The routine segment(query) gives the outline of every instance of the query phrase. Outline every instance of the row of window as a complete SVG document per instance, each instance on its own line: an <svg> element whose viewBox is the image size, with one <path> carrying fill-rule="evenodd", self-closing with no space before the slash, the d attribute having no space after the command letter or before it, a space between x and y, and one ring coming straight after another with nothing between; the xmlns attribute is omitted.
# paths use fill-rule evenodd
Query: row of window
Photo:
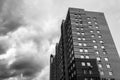
<svg viewBox="0 0 120 80"><path fill-rule="evenodd" d="M91 37L94 38L95 38L95 34L92 34ZM102 38L102 35L99 35L96 37L101 38Z"/></svg>
<svg viewBox="0 0 120 80"><path fill-rule="evenodd" d="M91 30L90 29L90 33L94 33L95 31ZM97 30L96 33L98 33L99 35L100 31L101 30Z"/></svg>
<svg viewBox="0 0 120 80"><path fill-rule="evenodd" d="M90 16L86 17L87 20L91 20L96 21L97 19L97 17L88 17ZM82 15L79 13L75 13L73 14L72 14L76 19L78 16L82 18Z"/></svg>
<svg viewBox="0 0 120 80"><path fill-rule="evenodd" d="M83 52L88 53L88 49L79 49L79 52Z"/></svg>
<svg viewBox="0 0 120 80"><path fill-rule="evenodd" d="M91 58L87 55L83 56L85 55L75 55L75 58L87 59L89 59Z"/></svg>
<svg viewBox="0 0 120 80"><path fill-rule="evenodd" d="M99 29L99 26L97 25L93 26L91 25L87 26L91 29Z"/></svg>
<svg viewBox="0 0 120 80"><path fill-rule="evenodd" d="M84 78L84 80L97 80L93 78L90 78L92 79L87 78Z"/></svg>
<svg viewBox="0 0 120 80"><path fill-rule="evenodd" d="M86 49L80 48L79 51L81 53L85 52L86 53L90 52L89 51L86 47ZM96 48L97 50L98 46L93 46L95 50ZM106 47L102 46L100 47L103 49ZM87 44L84 44L84 46L87 46ZM78 44L80 46L83 44ZM95 53L98 54L98 52Z"/></svg>
<svg viewBox="0 0 120 80"><path fill-rule="evenodd" d="M81 65L84 66L91 66L91 63L90 62L84 63L86 62L81 62ZM98 66L100 68L104 67L102 65L102 64L99 63ZM106 68L111 68L110 64L108 64L107 63Z"/></svg>
<svg viewBox="0 0 120 80"><path fill-rule="evenodd" d="M73 14L75 18L79 18L77 17L81 18L81 14L76 13L74 14Z"/></svg>
<svg viewBox="0 0 120 80"><path fill-rule="evenodd" d="M84 66L92 66L90 62L84 63L86 62L81 62L81 65Z"/></svg>
<svg viewBox="0 0 120 80"><path fill-rule="evenodd" d="M91 25L93 23L90 21L88 21L88 24ZM99 23L96 21L94 21L94 24L97 25Z"/></svg>
<svg viewBox="0 0 120 80"><path fill-rule="evenodd" d="M82 40L85 41L87 39L85 38L78 38L78 40Z"/></svg>
<svg viewBox="0 0 120 80"><path fill-rule="evenodd" d="M89 75L93 74L92 70L83 70L83 73L86 74L91 74Z"/></svg>
<svg viewBox="0 0 120 80"><path fill-rule="evenodd" d="M112 73L114 72L110 71L107 73L111 76L114 74ZM102 71L100 71L100 75L104 75L106 74Z"/></svg>
<svg viewBox="0 0 120 80"><path fill-rule="evenodd" d="M78 37L77 39L79 40L83 40L84 41L87 39L83 37L82 38ZM93 38L96 36L94 34L90 36ZM102 36L100 35L98 35L98 38L102 38ZM92 40L94 44L95 42L96 44L96 40ZM102 39L100 42L101 43L103 43Z"/></svg>
<svg viewBox="0 0 120 80"><path fill-rule="evenodd" d="M88 45L85 43L78 43L78 46L81 46L86 47ZM99 47L96 45L94 45L93 48L96 49ZM106 47L103 45L100 47L103 49Z"/></svg>
<svg viewBox="0 0 120 80"><path fill-rule="evenodd" d="M102 65L102 64L99 63L98 66L100 68L104 67ZM110 64L108 64L107 63L106 68L111 68Z"/></svg>
<svg viewBox="0 0 120 80"><path fill-rule="evenodd" d="M90 59L90 56L86 55L75 55L76 58L86 59ZM96 57L97 62L98 61L101 61L101 57ZM106 57L105 56L104 61L108 61L110 60Z"/></svg>
<svg viewBox="0 0 120 80"><path fill-rule="evenodd" d="M81 24L82 18L80 14L78 15L79 14L74 14L74 19L76 23L76 25L80 22L81 25L82 23ZM91 19L92 18L88 17L87 16L88 24L92 24ZM96 20L98 19L95 17L93 17L94 24L97 25L98 23Z"/></svg>
<svg viewBox="0 0 120 80"><path fill-rule="evenodd" d="M80 35L85 36L85 32L76 32L77 35ZM102 38L103 37L99 34L98 33L98 38ZM92 34L91 37L94 38L95 36L95 34ZM97 33L99 32L98 30ZM92 32L92 31L91 30L91 32Z"/></svg>
<svg viewBox="0 0 120 80"><path fill-rule="evenodd" d="M98 19L96 17L92 17L91 19L91 17L87 17L87 20L92 20L96 21Z"/></svg>
<svg viewBox="0 0 120 80"><path fill-rule="evenodd" d="M99 29L99 26L96 26L94 27L91 25L88 26L89 28L96 28L97 30L95 31L94 30L90 30L90 33L94 33L95 32L99 34L100 33L100 30L98 30ZM83 27L76 27L76 30L79 31L79 30L83 31L84 29ZM86 29L86 28L85 29Z"/></svg>

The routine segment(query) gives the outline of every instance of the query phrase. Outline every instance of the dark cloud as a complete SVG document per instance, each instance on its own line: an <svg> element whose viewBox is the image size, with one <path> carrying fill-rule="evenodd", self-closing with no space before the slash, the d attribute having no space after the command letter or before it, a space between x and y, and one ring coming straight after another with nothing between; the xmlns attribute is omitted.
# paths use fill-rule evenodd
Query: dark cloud
<svg viewBox="0 0 120 80"><path fill-rule="evenodd" d="M25 58L17 59L12 65L11 64L9 68L8 66L4 61L0 61L0 80L5 79L9 79L11 77L16 77L21 75L22 73L23 77L26 77L27 79L27 77L32 79L33 78L37 75L37 73L41 72L42 68L43 70L43 65L40 65L38 60L38 62L36 61L32 58L25 57L27 58L23 57Z"/></svg>
<svg viewBox="0 0 120 80"><path fill-rule="evenodd" d="M16 20L12 20L10 21L9 21L3 24L0 28L0 34L3 35L7 34L7 33L15 30L19 28L19 27L23 24L19 22L21 21Z"/></svg>
<svg viewBox="0 0 120 80"><path fill-rule="evenodd" d="M2 6L5 4L3 3L7 0L0 0L0 13L2 10Z"/></svg>
<svg viewBox="0 0 120 80"><path fill-rule="evenodd" d="M15 30L20 27L23 23L24 21L23 22L23 17L20 13L20 11L23 11L21 10L22 0L18 1L14 0L0 0L0 8L1 6L0 10L0 14L1 12L0 17L0 34L3 35L8 34L6 33L11 32Z"/></svg>
<svg viewBox="0 0 120 80"><path fill-rule="evenodd" d="M5 53L6 52L6 48L5 50L1 44L0 47L0 55Z"/></svg>
<svg viewBox="0 0 120 80"><path fill-rule="evenodd" d="M41 71L43 67L42 68L42 64L41 66L38 62L34 61L31 57L30 59L24 59L26 58L22 59L24 58L20 59L19 61L19 59L13 63L10 67L11 70L15 70L17 75L23 74L23 76L28 77L36 76L34 75Z"/></svg>
<svg viewBox="0 0 120 80"><path fill-rule="evenodd" d="M3 54L5 54L7 49L8 49L9 45L7 44L9 44L7 40L2 38L0 38L0 55Z"/></svg>
<svg viewBox="0 0 120 80"><path fill-rule="evenodd" d="M9 69L7 67L6 63L4 61L0 61L0 80L14 76L14 74L11 74Z"/></svg>

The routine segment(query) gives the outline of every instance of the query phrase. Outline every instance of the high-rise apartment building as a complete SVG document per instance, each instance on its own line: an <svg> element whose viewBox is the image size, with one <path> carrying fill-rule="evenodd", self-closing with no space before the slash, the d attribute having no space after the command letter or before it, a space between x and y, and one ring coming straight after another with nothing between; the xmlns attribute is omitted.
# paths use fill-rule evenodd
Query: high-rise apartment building
<svg viewBox="0 0 120 80"><path fill-rule="evenodd" d="M55 56L51 55L50 66L50 80L120 80L120 59L114 43L109 29L106 21L104 15L104 13L98 12L85 11L84 9L70 8L69 8L66 19L62 21L61 28L61 35L60 40L58 44L56 44L56 54Z"/></svg>

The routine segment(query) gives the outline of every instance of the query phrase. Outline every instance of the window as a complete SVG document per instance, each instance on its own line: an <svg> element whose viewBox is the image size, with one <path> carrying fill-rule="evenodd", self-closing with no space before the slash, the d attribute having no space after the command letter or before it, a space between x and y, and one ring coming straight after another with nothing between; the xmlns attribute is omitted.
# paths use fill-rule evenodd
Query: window
<svg viewBox="0 0 120 80"><path fill-rule="evenodd" d="M80 21L80 25L84 24L83 23L83 21Z"/></svg>
<svg viewBox="0 0 120 80"><path fill-rule="evenodd" d="M101 34L100 36L99 34L98 38L102 38Z"/></svg>
<svg viewBox="0 0 120 80"><path fill-rule="evenodd" d="M112 70L111 72L110 70L109 75L113 75Z"/></svg>
<svg viewBox="0 0 120 80"><path fill-rule="evenodd" d="M83 46L87 46L87 44L85 43L83 43Z"/></svg>
<svg viewBox="0 0 120 80"><path fill-rule="evenodd" d="M79 28L76 28L76 30L79 30Z"/></svg>
<svg viewBox="0 0 120 80"><path fill-rule="evenodd" d="M104 58L105 61L108 61L108 58Z"/></svg>
<svg viewBox="0 0 120 80"><path fill-rule="evenodd" d="M81 35L85 35L86 34L82 32Z"/></svg>
<svg viewBox="0 0 120 80"><path fill-rule="evenodd" d="M94 53L99 54L99 52L97 51Z"/></svg>
<svg viewBox="0 0 120 80"><path fill-rule="evenodd" d="M72 57L72 60L74 60L74 57Z"/></svg>
<svg viewBox="0 0 120 80"><path fill-rule="evenodd" d="M99 29L98 31L97 29L97 33L100 33Z"/></svg>
<svg viewBox="0 0 120 80"><path fill-rule="evenodd" d="M92 72L93 71L89 70L89 74L92 74ZM91 80L93 80L92 77Z"/></svg>
<svg viewBox="0 0 120 80"><path fill-rule="evenodd" d="M80 32L77 32L77 35L80 35Z"/></svg>
<svg viewBox="0 0 120 80"><path fill-rule="evenodd" d="M89 80L86 78L84 78L84 80ZM86 74L86 73L85 72L85 74Z"/></svg>
<svg viewBox="0 0 120 80"><path fill-rule="evenodd" d="M74 54L73 49L71 53L73 54L73 52Z"/></svg>
<svg viewBox="0 0 120 80"><path fill-rule="evenodd" d="M90 62L87 62L87 66L91 66Z"/></svg>
<svg viewBox="0 0 120 80"><path fill-rule="evenodd" d="M105 51L103 51L103 54L107 54L107 52Z"/></svg>
<svg viewBox="0 0 120 80"><path fill-rule="evenodd" d="M87 53L89 51L87 49L83 49L85 50L83 51Z"/></svg>
<svg viewBox="0 0 120 80"><path fill-rule="evenodd" d="M80 52L83 52L83 49L79 49Z"/></svg>
<svg viewBox="0 0 120 80"><path fill-rule="evenodd" d="M75 67L75 64L73 62L73 67Z"/></svg>
<svg viewBox="0 0 120 80"><path fill-rule="evenodd" d="M102 46L100 47L103 49L106 47Z"/></svg>
<svg viewBox="0 0 120 80"><path fill-rule="evenodd" d="M92 38L96 36L94 35L93 33L91 36Z"/></svg>
<svg viewBox="0 0 120 80"><path fill-rule="evenodd" d="M90 17L87 17L87 20L90 20Z"/></svg>
<svg viewBox="0 0 120 80"><path fill-rule="evenodd" d="M84 74L87 74L87 71L85 70L83 70ZM87 78L85 79L87 80Z"/></svg>
<svg viewBox="0 0 120 80"><path fill-rule="evenodd" d="M85 66L85 62L81 62L81 65L84 66Z"/></svg>
<svg viewBox="0 0 120 80"><path fill-rule="evenodd" d="M96 43L96 40L93 40L93 43Z"/></svg>
<svg viewBox="0 0 120 80"><path fill-rule="evenodd" d="M88 59L91 58L89 56L85 56L87 60Z"/></svg>
<svg viewBox="0 0 120 80"><path fill-rule="evenodd" d="M72 60L70 60L70 63L72 63Z"/></svg>
<svg viewBox="0 0 120 80"><path fill-rule="evenodd" d="M92 29L90 32L93 33Z"/></svg>
<svg viewBox="0 0 120 80"><path fill-rule="evenodd" d="M83 28L80 29L83 30Z"/></svg>
<svg viewBox="0 0 120 80"><path fill-rule="evenodd" d="M95 58L98 60L96 61L100 61L101 60L100 57Z"/></svg>
<svg viewBox="0 0 120 80"><path fill-rule="evenodd" d="M105 66L108 68L110 68L110 65L108 64Z"/></svg>
<svg viewBox="0 0 120 80"><path fill-rule="evenodd" d="M92 25L87 26L90 28L92 28Z"/></svg>
<svg viewBox="0 0 120 80"><path fill-rule="evenodd" d="M102 71L99 72L101 73L99 74L104 75L104 72Z"/></svg>
<svg viewBox="0 0 120 80"><path fill-rule="evenodd" d="M85 41L85 38L82 38L83 41Z"/></svg>
<svg viewBox="0 0 120 80"><path fill-rule="evenodd" d="M79 57L83 59L85 57L82 55Z"/></svg>
<svg viewBox="0 0 120 80"><path fill-rule="evenodd" d="M95 20L95 24L97 25L98 24Z"/></svg>
<svg viewBox="0 0 120 80"><path fill-rule="evenodd" d="M78 26L78 23L74 24L77 26Z"/></svg>
<svg viewBox="0 0 120 80"><path fill-rule="evenodd" d="M72 76L73 78L73 74L72 72Z"/></svg>
<svg viewBox="0 0 120 80"><path fill-rule="evenodd" d="M79 46L82 46L82 43L78 43Z"/></svg>
<svg viewBox="0 0 120 80"><path fill-rule="evenodd" d="M104 43L101 39L100 43L103 44Z"/></svg>
<svg viewBox="0 0 120 80"><path fill-rule="evenodd" d="M72 55L70 53L69 57L70 55L70 59Z"/></svg>
<svg viewBox="0 0 120 80"><path fill-rule="evenodd" d="M93 22L89 21L88 20L88 24L91 24Z"/></svg>
<svg viewBox="0 0 120 80"><path fill-rule="evenodd" d="M98 29L100 27L97 26L94 28Z"/></svg>
<svg viewBox="0 0 120 80"><path fill-rule="evenodd" d="M78 40L81 40L81 38L78 38Z"/></svg>
<svg viewBox="0 0 120 80"><path fill-rule="evenodd" d="M74 75L76 75L76 71L74 71Z"/></svg>
<svg viewBox="0 0 120 80"><path fill-rule="evenodd" d="M79 15L75 13L74 15L76 16Z"/></svg>
<svg viewBox="0 0 120 80"><path fill-rule="evenodd" d="M100 64L97 65L99 66L97 67L102 68L102 65Z"/></svg>
<svg viewBox="0 0 120 80"><path fill-rule="evenodd" d="M93 20L97 20L97 18L95 17L93 17Z"/></svg>
<svg viewBox="0 0 120 80"><path fill-rule="evenodd" d="M96 49L99 47L95 46L93 47Z"/></svg>

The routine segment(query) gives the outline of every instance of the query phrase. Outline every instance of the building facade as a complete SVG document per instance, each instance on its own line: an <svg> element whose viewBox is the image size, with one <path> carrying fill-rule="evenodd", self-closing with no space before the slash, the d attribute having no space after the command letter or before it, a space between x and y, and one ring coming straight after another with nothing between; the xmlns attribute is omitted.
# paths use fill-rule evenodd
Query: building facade
<svg viewBox="0 0 120 80"><path fill-rule="evenodd" d="M56 54L54 58L55 59L50 62L50 76L50 80L54 80L51 77L55 76L55 80L120 80L120 59L113 40L107 23L104 16L104 13L98 12L85 11L84 9L73 8L69 8L66 19L62 21L61 28L61 35L59 43L56 46ZM56 76L52 75L51 74L55 69ZM54 63L54 67L53 65Z"/></svg>

